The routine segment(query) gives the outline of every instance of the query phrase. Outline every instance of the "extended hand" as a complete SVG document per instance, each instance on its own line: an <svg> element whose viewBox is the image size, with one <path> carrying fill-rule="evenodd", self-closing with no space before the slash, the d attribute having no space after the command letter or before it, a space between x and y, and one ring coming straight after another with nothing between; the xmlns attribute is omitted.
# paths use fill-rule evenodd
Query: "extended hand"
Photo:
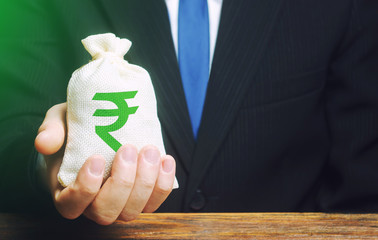
<svg viewBox="0 0 378 240"><path fill-rule="evenodd" d="M129 145L122 146L117 152L112 165L111 175L102 186L105 163L103 156L94 155L89 158L82 167L74 183L65 188L58 183L57 176L63 157L66 134L66 103L53 106L47 113L35 141L36 149L46 158L49 185L56 208L64 218L73 219L83 214L90 219L102 225L112 224L116 219L127 221L135 219L142 212L153 212L161 205L171 192L175 175L175 160L169 155L161 157L158 149L153 146L147 146L140 150L139 155L136 147Z"/></svg>

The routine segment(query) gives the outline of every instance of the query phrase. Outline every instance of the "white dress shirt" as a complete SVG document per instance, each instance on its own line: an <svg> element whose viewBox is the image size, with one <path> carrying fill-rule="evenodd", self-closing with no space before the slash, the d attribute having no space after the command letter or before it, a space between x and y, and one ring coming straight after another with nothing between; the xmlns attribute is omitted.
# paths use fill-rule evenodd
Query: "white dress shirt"
<svg viewBox="0 0 378 240"><path fill-rule="evenodd" d="M208 0L209 22L209 27L210 49L210 58L209 65L210 63L209 70L212 63L216 42L219 24L221 12L222 4L223 0ZM169 15L172 35L173 40L176 53L176 57L178 54L178 22L179 4L179 0L165 0L167 7Z"/></svg>

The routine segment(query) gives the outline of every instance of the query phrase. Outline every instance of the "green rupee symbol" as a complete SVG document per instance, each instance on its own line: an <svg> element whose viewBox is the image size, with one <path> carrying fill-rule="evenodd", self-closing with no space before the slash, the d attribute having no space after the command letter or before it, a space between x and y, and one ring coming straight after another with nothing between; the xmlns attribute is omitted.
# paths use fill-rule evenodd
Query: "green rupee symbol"
<svg viewBox="0 0 378 240"><path fill-rule="evenodd" d="M92 100L109 101L113 102L118 108L116 109L98 109L94 112L93 116L102 117L113 117L118 116L118 118L113 124L106 126L95 126L95 131L98 136L108 145L116 152L122 146L110 133L118 130L123 127L126 123L128 119L130 114L134 114L137 110L138 106L133 107L129 107L125 99L130 99L134 98L138 91L130 91L128 92L121 92L99 93L95 94Z"/></svg>

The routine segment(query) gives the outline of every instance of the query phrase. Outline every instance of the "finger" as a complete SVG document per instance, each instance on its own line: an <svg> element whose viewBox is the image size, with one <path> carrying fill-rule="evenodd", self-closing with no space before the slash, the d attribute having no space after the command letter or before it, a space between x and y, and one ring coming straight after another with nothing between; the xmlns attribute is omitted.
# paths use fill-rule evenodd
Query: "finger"
<svg viewBox="0 0 378 240"><path fill-rule="evenodd" d="M98 192L100 188L102 183L105 165L105 161L103 157L99 156L91 156L85 163L80 170L78 174L77 178L74 183L62 190L57 189L54 195L56 209L60 212L63 217L70 219L74 219L81 215L88 206L94 199Z"/></svg>
<svg viewBox="0 0 378 240"><path fill-rule="evenodd" d="M117 219L124 207L128 199L133 188L136 174L138 153L136 147L129 145L125 145L118 150L113 162L111 176L108 178L93 202L85 211L85 215L90 219L102 225L108 225L112 223Z"/></svg>
<svg viewBox="0 0 378 240"><path fill-rule="evenodd" d="M143 211L143 212L147 213L151 213L157 210L160 206L166 199L172 190L175 177L175 161L172 156L167 155L167 156L162 157L162 162L158 178L153 191Z"/></svg>
<svg viewBox="0 0 378 240"><path fill-rule="evenodd" d="M38 152L45 155L50 155L55 153L61 148L64 143L65 139L66 127L66 111L67 107L66 103L62 103L54 106L47 111L45 118L43 122L38 131L38 134L35 140L35 146Z"/></svg>
<svg viewBox="0 0 378 240"><path fill-rule="evenodd" d="M120 216L120 220L129 221L137 218L137 216L141 213L150 197L155 185L158 176L161 163L160 160L160 152L156 147L152 146L148 146L143 148L140 152L138 159L138 163L136 177L133 189L127 202Z"/></svg>
<svg viewBox="0 0 378 240"><path fill-rule="evenodd" d="M64 148L63 146L56 154L50 155L45 155L43 156L46 164L46 169L47 185L48 185L51 192L54 196L56 190L59 189L63 189L63 188L59 182L57 176L61 165L63 160L64 152Z"/></svg>

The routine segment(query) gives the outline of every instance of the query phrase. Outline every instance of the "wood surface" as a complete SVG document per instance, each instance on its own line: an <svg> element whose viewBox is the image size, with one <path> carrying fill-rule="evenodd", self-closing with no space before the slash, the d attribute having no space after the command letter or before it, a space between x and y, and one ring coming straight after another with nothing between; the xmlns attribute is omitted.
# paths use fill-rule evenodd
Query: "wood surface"
<svg viewBox="0 0 378 240"><path fill-rule="evenodd" d="M10 214L0 214L0 239L105 239L378 239L378 214L334 214L312 213L188 213L142 214L137 220L130 222L124 222L118 221L110 226L100 226L84 218L71 221L60 218L30 215Z"/></svg>

